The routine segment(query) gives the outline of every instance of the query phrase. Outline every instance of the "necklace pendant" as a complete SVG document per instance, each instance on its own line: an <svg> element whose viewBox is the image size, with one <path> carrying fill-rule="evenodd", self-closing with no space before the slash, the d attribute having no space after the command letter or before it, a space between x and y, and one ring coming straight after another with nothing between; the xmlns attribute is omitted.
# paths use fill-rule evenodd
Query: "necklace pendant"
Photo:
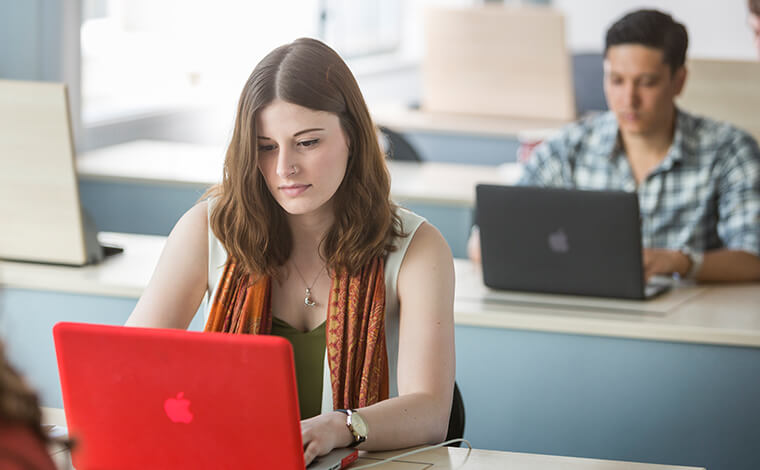
<svg viewBox="0 0 760 470"><path fill-rule="evenodd" d="M305 294L304 303L307 307L314 307L318 304L311 298L311 293L310 288L306 288L305 290Z"/></svg>

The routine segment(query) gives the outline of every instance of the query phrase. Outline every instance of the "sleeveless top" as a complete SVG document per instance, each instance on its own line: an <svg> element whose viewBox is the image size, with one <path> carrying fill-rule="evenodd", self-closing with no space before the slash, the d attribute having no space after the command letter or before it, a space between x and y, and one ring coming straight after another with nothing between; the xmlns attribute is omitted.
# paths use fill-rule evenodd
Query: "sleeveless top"
<svg viewBox="0 0 760 470"><path fill-rule="evenodd" d="M278 317L273 313L271 318L272 324L270 335L282 337L290 342L293 350L293 356L298 394L298 402L301 420L321 414L322 398L323 373L322 367L326 351L326 320L310 331L301 331Z"/></svg>
<svg viewBox="0 0 760 470"><path fill-rule="evenodd" d="M416 231L425 219L417 214L402 208L397 208L397 214L401 221L401 230L406 236L396 238L393 243L396 249L388 254L385 261L384 274L386 298L385 327L386 343L389 371L389 397L398 397L397 370L399 339L399 302L397 294L397 281L401 265L407 250ZM204 315L204 325L207 320L211 303L214 298L227 258L227 254L221 243L213 233L209 222L208 229L208 281L206 295L206 307L203 311ZM333 411L332 394L330 373L326 354L323 364L322 399L321 413ZM208 199L208 206L209 217L212 207L212 199Z"/></svg>

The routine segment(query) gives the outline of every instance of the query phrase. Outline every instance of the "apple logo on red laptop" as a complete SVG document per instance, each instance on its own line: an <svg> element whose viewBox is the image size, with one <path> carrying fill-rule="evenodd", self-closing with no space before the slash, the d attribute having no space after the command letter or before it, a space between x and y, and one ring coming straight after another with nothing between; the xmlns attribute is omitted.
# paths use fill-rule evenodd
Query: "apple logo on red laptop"
<svg viewBox="0 0 760 470"><path fill-rule="evenodd" d="M569 251L569 245L568 238L563 228L559 228L559 229L549 234L548 239L548 243L551 250L556 253L565 253Z"/></svg>
<svg viewBox="0 0 760 470"><path fill-rule="evenodd" d="M179 392L175 398L168 398L164 403L164 409L167 416L172 422L188 424L193 421L193 416L189 409L190 404L190 400L184 398L184 392Z"/></svg>

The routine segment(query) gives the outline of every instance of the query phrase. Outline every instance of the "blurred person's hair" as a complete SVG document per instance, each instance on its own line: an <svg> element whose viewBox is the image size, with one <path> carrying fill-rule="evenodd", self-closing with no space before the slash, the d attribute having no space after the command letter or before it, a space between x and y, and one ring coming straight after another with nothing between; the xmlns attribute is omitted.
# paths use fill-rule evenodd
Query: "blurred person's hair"
<svg viewBox="0 0 760 470"><path fill-rule="evenodd" d="M629 44L635 44L657 49L663 51L663 61L670 67L672 74L685 64L688 41L688 34L684 25L675 21L670 15L656 10L638 10L627 14L613 24L607 31L604 51L605 57L609 48L613 46ZM755 4L760 0L754 0Z"/></svg>
<svg viewBox="0 0 760 470"><path fill-rule="evenodd" d="M52 438L48 435L42 424L42 415L39 400L37 395L10 363L7 359L2 341L0 341L0 425L27 430L44 445L55 443L60 445L65 449L71 449L72 445L68 439ZM4 449L0 448L0 452L7 451L14 451L14 449ZM15 463L22 463L22 460Z"/></svg>
<svg viewBox="0 0 760 470"><path fill-rule="evenodd" d="M3 344L0 342L0 423L23 426L29 429L43 442L48 442L49 438L43 430L41 423L42 417L37 395L27 384L20 375L11 365L6 358Z"/></svg>

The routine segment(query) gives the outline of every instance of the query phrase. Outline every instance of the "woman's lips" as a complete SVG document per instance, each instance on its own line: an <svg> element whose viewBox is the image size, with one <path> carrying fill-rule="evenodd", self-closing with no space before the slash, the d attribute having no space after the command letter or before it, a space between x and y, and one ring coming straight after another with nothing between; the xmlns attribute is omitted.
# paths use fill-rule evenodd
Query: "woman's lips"
<svg viewBox="0 0 760 470"><path fill-rule="evenodd" d="M309 184L293 184L295 185L280 186L279 189L286 195L290 197L297 197L312 186Z"/></svg>

